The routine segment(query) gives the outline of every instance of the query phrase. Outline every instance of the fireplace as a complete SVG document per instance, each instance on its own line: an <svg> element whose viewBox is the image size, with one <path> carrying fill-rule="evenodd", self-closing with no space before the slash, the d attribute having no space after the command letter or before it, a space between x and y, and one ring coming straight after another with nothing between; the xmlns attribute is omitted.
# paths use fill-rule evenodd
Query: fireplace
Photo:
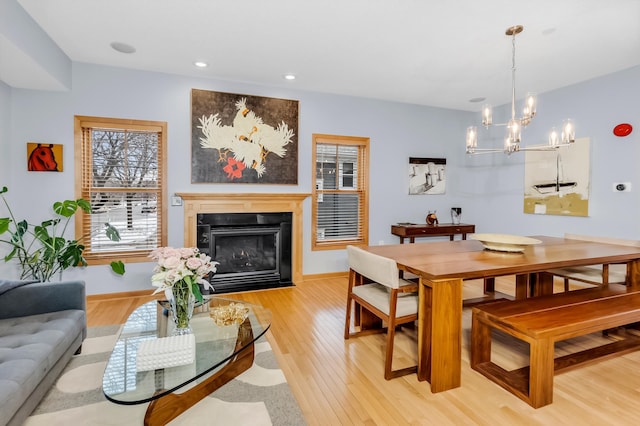
<svg viewBox="0 0 640 426"><path fill-rule="evenodd" d="M311 195L307 193L176 193L182 198L184 207L184 247L193 247L198 245L198 218L199 214L224 213L291 213L291 261L290 266L291 280L295 285L303 282L302 260L303 225L302 227L303 201Z"/></svg>
<svg viewBox="0 0 640 426"><path fill-rule="evenodd" d="M210 280L216 294L222 293L280 287L293 285L291 265L292 227L292 214L288 212L263 212L259 213L205 213L197 214L197 247L219 263L216 273Z"/></svg>

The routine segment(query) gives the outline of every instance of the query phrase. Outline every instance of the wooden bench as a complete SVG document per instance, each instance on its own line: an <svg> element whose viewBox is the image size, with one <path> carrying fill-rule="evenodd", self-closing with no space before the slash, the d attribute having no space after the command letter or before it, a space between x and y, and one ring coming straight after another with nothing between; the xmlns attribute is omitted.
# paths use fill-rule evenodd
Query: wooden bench
<svg viewBox="0 0 640 426"><path fill-rule="evenodd" d="M625 333L626 338L608 344L553 359L555 342L595 332L614 328L640 321L640 292L628 290L625 286L612 285L602 288L579 290L549 296L513 301L501 301L472 308L471 367L531 405L534 409L553 403L553 373L565 371L582 363L606 356L628 352L640 349L640 338L630 333ZM491 329L496 329L530 344L530 366L510 371L504 369L491 361Z"/></svg>

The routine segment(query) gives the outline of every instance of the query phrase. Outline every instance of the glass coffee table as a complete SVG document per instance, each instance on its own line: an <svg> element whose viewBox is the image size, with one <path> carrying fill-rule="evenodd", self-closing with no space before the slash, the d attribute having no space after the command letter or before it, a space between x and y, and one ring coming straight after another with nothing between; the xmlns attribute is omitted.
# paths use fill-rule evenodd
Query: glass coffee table
<svg viewBox="0 0 640 426"><path fill-rule="evenodd" d="M259 306L224 298L215 297L207 299L194 309L191 325L195 339L195 362L183 365L138 372L137 363L138 348L141 344L171 335L174 325L167 302L154 301L143 304L131 313L121 331L103 376L103 392L107 399L118 404L132 405L150 402L144 421L144 425L164 425L211 393L251 367L254 359L254 342L267 331L271 323L271 311ZM229 318L229 314L240 311L245 315Z"/></svg>

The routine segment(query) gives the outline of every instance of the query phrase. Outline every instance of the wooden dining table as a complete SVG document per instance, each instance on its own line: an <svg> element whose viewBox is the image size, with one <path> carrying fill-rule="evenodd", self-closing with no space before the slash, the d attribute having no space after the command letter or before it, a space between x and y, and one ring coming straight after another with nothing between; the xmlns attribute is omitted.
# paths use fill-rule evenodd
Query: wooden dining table
<svg viewBox="0 0 640 426"><path fill-rule="evenodd" d="M542 243L525 247L524 252L503 252L486 250L480 241L470 240L372 246L362 247L368 251L395 260L400 270L412 273L419 276L418 348L418 380L429 381L433 393L449 390L461 386L462 311L463 306L462 293L463 280L515 275L517 280L526 280L532 289L532 295L553 294L553 276L545 271L556 268L617 263L627 263L627 286L640 288L640 247L633 247L546 236L531 236Z"/></svg>

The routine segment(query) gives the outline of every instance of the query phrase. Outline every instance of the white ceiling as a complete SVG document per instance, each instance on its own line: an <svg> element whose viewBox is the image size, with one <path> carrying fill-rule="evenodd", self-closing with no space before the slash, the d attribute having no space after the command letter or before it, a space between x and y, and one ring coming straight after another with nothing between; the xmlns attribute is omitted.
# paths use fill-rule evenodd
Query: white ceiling
<svg viewBox="0 0 640 426"><path fill-rule="evenodd" d="M519 98L527 91L540 93L631 67L640 64L640 0L439 0L325 0L319 1L283 0L17 0L20 4L72 61L154 71L388 100L464 110L479 110L479 105L468 102L471 98L486 97L488 102L497 105L509 102L511 95L511 38L503 34L508 27L521 23L525 28L516 40L517 90ZM137 48L134 54L119 53L109 46L113 42L126 43ZM206 70L193 67L194 60L202 60L211 64ZM296 81L285 81L282 76L288 72L297 75Z"/></svg>

